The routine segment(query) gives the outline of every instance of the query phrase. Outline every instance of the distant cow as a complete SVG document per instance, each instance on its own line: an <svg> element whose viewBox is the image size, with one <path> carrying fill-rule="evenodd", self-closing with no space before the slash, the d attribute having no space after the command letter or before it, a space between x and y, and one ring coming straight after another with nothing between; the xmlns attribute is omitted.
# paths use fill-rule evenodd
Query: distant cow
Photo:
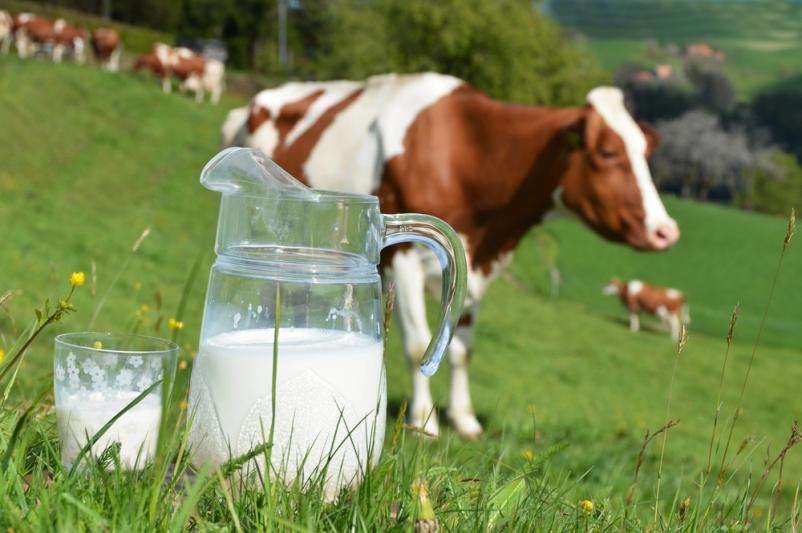
<svg viewBox="0 0 802 533"><path fill-rule="evenodd" d="M92 37L92 47L96 61L100 64L102 69L112 72L117 72L119 69L119 63L121 52L121 44L119 36L115 30L102 28L94 31Z"/></svg>
<svg viewBox="0 0 802 533"><path fill-rule="evenodd" d="M135 63L134 68L139 69L149 70L161 78L163 91L167 93L171 92L172 88L171 78L175 77L179 83L179 88L183 91L195 92L197 102L203 100L205 91L209 91L212 103L217 103L222 93L225 81L225 68L222 62L204 57L186 48L173 48L165 44L157 43L152 53L140 56Z"/></svg>
<svg viewBox="0 0 802 533"><path fill-rule="evenodd" d="M13 17L7 11L0 10L0 50L4 55L9 53L11 43L13 39L14 23Z"/></svg>
<svg viewBox="0 0 802 533"><path fill-rule="evenodd" d="M678 226L666 211L652 181L646 159L657 138L650 127L640 128L625 109L620 90L604 86L589 92L585 107L553 108L506 104L492 99L455 77L430 73L401 76L389 75L373 77L364 82L290 83L258 93L252 100L243 127L247 144L260 149L291 173L315 188L378 195L383 213L415 212L432 214L448 222L462 237L468 257L469 270L466 309L450 346L451 380L448 415L460 435L473 438L482 432L474 413L468 389L468 364L477 307L489 284L509 261L516 246L529 229L558 211L574 213L599 234L642 250L665 250L679 238ZM396 284L396 312L412 374L413 396L409 411L410 422L434 435L439 431L427 380L417 366L431 337L424 302L424 287L440 273L435 255L415 247L388 249L383 258L385 272ZM225 127L235 138L239 129L230 124Z"/></svg>
<svg viewBox="0 0 802 533"><path fill-rule="evenodd" d="M687 308L686 297L681 291L671 288L664 288L648 284L638 280L624 282L617 278L613 278L603 292L607 295L617 295L629 311L630 329L634 332L639 331L640 327L639 313L645 312L659 318L669 329L672 339L678 340L682 323L689 323L689 317Z"/></svg>
<svg viewBox="0 0 802 533"><path fill-rule="evenodd" d="M62 19L53 20L23 12L16 17L14 27L16 45L19 57L24 58L46 49L50 49L52 60L57 63L61 62L65 53L69 52L77 63L83 63L85 59L85 51L87 43L87 34L84 29L72 26Z"/></svg>

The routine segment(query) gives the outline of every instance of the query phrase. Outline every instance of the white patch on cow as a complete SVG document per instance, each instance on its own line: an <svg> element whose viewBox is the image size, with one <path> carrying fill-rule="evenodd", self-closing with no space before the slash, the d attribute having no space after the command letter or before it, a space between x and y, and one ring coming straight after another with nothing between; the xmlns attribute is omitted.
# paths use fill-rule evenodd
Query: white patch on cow
<svg viewBox="0 0 802 533"><path fill-rule="evenodd" d="M589 92L586 99L602 117L608 126L622 138L641 195L645 218L644 222L648 234L652 233L659 225L666 223L673 223L662 202L655 187L646 158L647 141L643 132L630 115L624 104L623 94L619 89L612 87L597 87Z"/></svg>
<svg viewBox="0 0 802 533"><path fill-rule="evenodd" d="M656 309L655 313L657 316L663 320L667 320L669 316L668 308L664 305L659 305Z"/></svg>
<svg viewBox="0 0 802 533"><path fill-rule="evenodd" d="M202 81L203 88L211 94L211 101L214 105L218 103L222 94L225 82L225 66L221 61L214 59L205 59Z"/></svg>
<svg viewBox="0 0 802 533"><path fill-rule="evenodd" d="M620 290L618 285L614 283L611 283L604 287L602 291L603 295L610 296L616 295L620 294Z"/></svg>
<svg viewBox="0 0 802 533"><path fill-rule="evenodd" d="M391 74L371 77L366 81L364 90L356 100L339 114L322 135L303 167L312 187L358 193L374 193L386 161L403 152L403 143L407 130L419 113L450 92L464 82L451 76L427 73L403 76Z"/></svg>
<svg viewBox="0 0 802 533"><path fill-rule="evenodd" d="M319 120L322 115L331 108L335 106L364 86L364 84L359 82L345 81L336 81L328 83L323 94L318 97L309 108L303 117L295 125L288 135L284 143L287 146L291 145L296 140Z"/></svg>
<svg viewBox="0 0 802 533"><path fill-rule="evenodd" d="M18 15L18 21L22 24L26 23L30 21L35 18L35 15L34 15L30 13L22 13Z"/></svg>
<svg viewBox="0 0 802 533"><path fill-rule="evenodd" d="M248 145L256 148L260 150L269 157L272 157L278 143L279 137L279 133L272 120L268 120L261 125L257 129L249 138Z"/></svg>
<svg viewBox="0 0 802 533"><path fill-rule="evenodd" d="M66 25L66 21L63 19L57 19L54 23L53 27L53 31L56 33L61 33L64 29Z"/></svg>
<svg viewBox="0 0 802 533"><path fill-rule="evenodd" d="M682 293L678 290L673 288L670 288L666 290L666 296L671 299L676 299L680 297Z"/></svg>
<svg viewBox="0 0 802 533"><path fill-rule="evenodd" d="M633 280L627 283L627 291L630 296L634 296L640 293L643 288L643 282L637 280Z"/></svg>
<svg viewBox="0 0 802 533"><path fill-rule="evenodd" d="M465 82L455 77L432 73L426 73L418 75L403 77L393 84L392 105L384 106L378 119L379 126L381 130L384 156L386 161L404 152L403 143L407 130L421 112L443 97L451 93Z"/></svg>
<svg viewBox="0 0 802 533"><path fill-rule="evenodd" d="M239 107L232 110L228 113L221 129L221 142L222 148L226 148L234 146L243 146L247 138L247 121L249 113L248 107Z"/></svg>
<svg viewBox="0 0 802 533"><path fill-rule="evenodd" d="M171 51L172 50L170 46L166 44L162 43L155 43L153 48L158 60L164 66L172 64Z"/></svg>

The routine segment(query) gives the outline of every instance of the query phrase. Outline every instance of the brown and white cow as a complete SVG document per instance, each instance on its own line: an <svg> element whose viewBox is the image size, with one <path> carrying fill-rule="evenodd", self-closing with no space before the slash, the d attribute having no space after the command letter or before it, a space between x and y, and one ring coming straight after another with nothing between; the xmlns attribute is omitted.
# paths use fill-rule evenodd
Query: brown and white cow
<svg viewBox="0 0 802 533"><path fill-rule="evenodd" d="M0 51L5 55L9 53L11 43L13 39L14 25L14 18L6 11L0 9Z"/></svg>
<svg viewBox="0 0 802 533"><path fill-rule="evenodd" d="M614 277L602 292L606 295L617 295L628 310L631 331L636 332L640 330L639 313L645 312L660 319L670 332L673 339L678 341L682 324L688 324L690 319L687 306L687 300L684 293L674 288L665 288L645 283L639 280L633 280L626 282Z"/></svg>
<svg viewBox="0 0 802 533"><path fill-rule="evenodd" d="M92 47L96 61L101 65L101 68L110 72L117 72L119 69L119 64L121 52L121 44L119 34L113 29L100 28L94 31L92 37Z"/></svg>
<svg viewBox="0 0 802 533"><path fill-rule="evenodd" d="M218 103L225 84L225 68L223 63L218 60L204 57L187 48L174 48L162 43L156 43L153 53L140 56L134 64L134 69L140 69L149 70L161 78L163 91L169 94L172 90L171 78L175 77L179 83L180 90L194 92L198 102L203 101L205 92L209 91L211 103Z"/></svg>
<svg viewBox="0 0 802 533"><path fill-rule="evenodd" d="M665 210L651 178L646 159L657 138L650 128L639 128L625 108L621 91L604 86L589 92L585 107L553 108L506 104L492 99L455 77L430 73L376 76L363 82L290 83L258 93L251 102L244 124L234 124L243 117L241 110L232 111L223 128L230 140L241 137L312 187L378 195L384 213L417 212L435 215L446 221L462 236L470 265L466 311L450 345L451 383L447 415L459 433L470 438L479 436L482 429L474 414L468 388L468 364L476 309L489 284L509 260L513 250L529 229L560 210L575 214L600 235L642 250L665 250L679 238L678 226ZM413 378L413 396L409 410L410 422L435 435L439 431L427 378L420 372L417 365L431 337L424 302L424 287L440 273L434 255L419 248L390 249L384 259L386 278L396 283L396 309Z"/></svg>
<svg viewBox="0 0 802 533"><path fill-rule="evenodd" d="M47 47L51 47L51 58L56 63L60 63L67 52L71 54L76 63L81 63L85 62L85 52L87 41L87 34L85 30L71 25L62 19L53 20L23 12L15 17L14 24L15 43L20 58L28 57Z"/></svg>

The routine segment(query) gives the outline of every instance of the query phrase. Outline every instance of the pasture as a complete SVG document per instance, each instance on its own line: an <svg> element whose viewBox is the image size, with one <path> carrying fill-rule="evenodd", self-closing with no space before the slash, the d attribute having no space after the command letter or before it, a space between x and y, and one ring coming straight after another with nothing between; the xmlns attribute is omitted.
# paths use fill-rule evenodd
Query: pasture
<svg viewBox="0 0 802 533"><path fill-rule="evenodd" d="M501 526L511 530L702 529L719 525L738 528L748 516L758 527L769 526L777 469L756 489L766 461L779 454L802 407L796 394L802 349L798 307L802 249L792 241L782 266L719 489L704 476L732 306L740 301L741 311L723 381L719 433L713 448L715 478L726 438L722 433L737 404L782 246L786 220L669 199L666 204L684 231L679 246L664 255L642 255L600 240L574 221L557 221L530 235L516 254L512 267L490 291L481 308L471 374L475 406L487 433L477 442L464 442L447 429L437 442L392 427L410 387L396 332L388 342L389 419L384 458L363 489L332 504L321 504L312 496L274 490L233 499L227 484L203 474L177 488L163 482L166 464L139 475L68 476L58 465L51 392L20 427L8 467L0 472L0 525L15 529L126 529L237 528L410 530L422 511L410 488L415 478L427 479L435 516L445 530L475 530ZM0 264L0 294L12 291L0 314L0 347L7 351L43 300L65 294L69 273L80 270L89 278L72 299L78 310L37 339L24 361L9 402L0 411L0 449L6 450L20 415L36 395L52 386L52 338L57 332L86 329L99 302L105 302L93 326L101 330L131 330L170 336L165 321L176 316L189 271L200 254L200 274L188 293L179 340L189 365L196 348L207 272L211 262L218 198L196 181L202 165L218 150L219 128L227 109L240 102L224 99L220 106L198 105L185 96L162 94L153 80L130 74L111 75L92 68L4 57L0 59L0 222L4 243ZM665 333L648 326L640 335L628 332L619 303L601 296L601 288L611 276L640 277L688 291L693 323L682 355ZM792 449L784 463L784 482L774 525L789 530L796 486L802 475L800 450ZM558 299L548 295L542 242L559 242L558 263L564 282ZM645 430L657 430L670 419L680 423L647 447L631 506L625 502ZM445 407L447 367L434 380L435 401ZM173 440L167 448L179 474L186 467ZM179 371L179 394L184 394L190 365ZM135 254L130 248L146 227L151 231ZM585 498L594 502L594 511L584 511L576 504ZM654 509L660 467L659 504ZM754 505L747 505L754 490L759 494ZM686 497L690 507L677 512Z"/></svg>

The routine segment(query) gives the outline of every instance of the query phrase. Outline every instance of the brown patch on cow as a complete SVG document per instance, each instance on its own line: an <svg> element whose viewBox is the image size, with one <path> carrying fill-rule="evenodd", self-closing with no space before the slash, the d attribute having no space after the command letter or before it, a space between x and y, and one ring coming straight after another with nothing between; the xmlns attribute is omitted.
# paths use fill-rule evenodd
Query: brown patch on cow
<svg viewBox="0 0 802 533"><path fill-rule="evenodd" d="M303 170L303 165L308 159L313 149L320 137L331 124L339 113L351 105L362 93L364 89L358 89L338 103L325 111L313 125L309 128L290 145L279 144L274 152L273 159L289 173L308 184L308 179ZM300 120L300 115L296 120Z"/></svg>
<svg viewBox="0 0 802 533"><path fill-rule="evenodd" d="M202 77L205 70L206 61L202 56L193 53L187 56L176 54L173 55L175 61L170 66L170 70L179 80L184 81L193 76Z"/></svg>
<svg viewBox="0 0 802 533"><path fill-rule="evenodd" d="M312 93L303 99L285 104L280 110L278 117L275 122L275 126L278 132L278 146L283 146L287 136L297 122L301 120L315 101L325 92L321 89Z"/></svg>
<svg viewBox="0 0 802 533"><path fill-rule="evenodd" d="M143 54L137 57L133 67L134 70L146 70L161 77L168 75L168 71L154 52L146 54Z"/></svg>
<svg viewBox="0 0 802 533"><path fill-rule="evenodd" d="M250 105L247 123L248 132L252 134L263 124L271 118L269 110L260 106L259 106L254 102Z"/></svg>

